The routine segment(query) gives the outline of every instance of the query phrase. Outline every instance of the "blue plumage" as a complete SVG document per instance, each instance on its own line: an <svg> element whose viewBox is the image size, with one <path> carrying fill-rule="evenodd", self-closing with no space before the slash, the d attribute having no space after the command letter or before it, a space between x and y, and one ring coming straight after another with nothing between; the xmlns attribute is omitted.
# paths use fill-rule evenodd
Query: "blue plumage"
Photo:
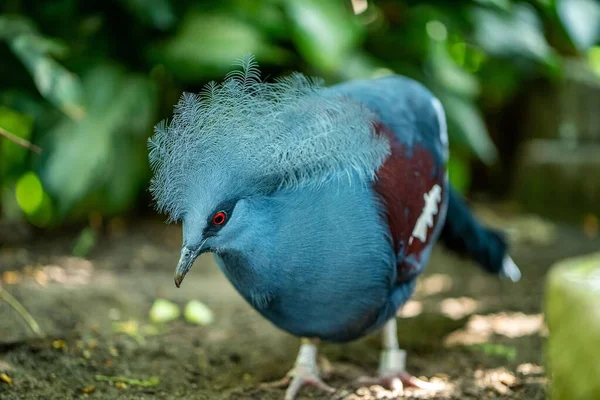
<svg viewBox="0 0 600 400"><path fill-rule="evenodd" d="M507 249L501 236L480 226L449 185L446 172L447 152L446 122L441 104L427 89L412 80L397 76L346 83L327 88L298 74L274 84L263 83L251 58L240 72L230 75L222 85L210 84L202 96L184 95L170 125L160 124L150 142L150 160L155 173L151 188L159 209L183 221L183 249L174 280L178 286L199 253L213 252L223 272L247 301L273 324L297 336L342 342L355 339L386 324L413 293L416 277L425 267L434 244L440 235L450 247L474 257L492 272L502 272Z"/></svg>
<svg viewBox="0 0 600 400"><path fill-rule="evenodd" d="M380 204L371 190L361 186L356 176L338 185L324 185L318 188L282 190L268 196L239 201L242 207L260 211L252 216L261 226L255 235L244 236L233 251L226 251L217 256L222 270L240 292L260 313L282 329L301 337L316 337L333 341L343 341L357 338L373 327L396 282L393 254L389 245L387 229L380 221Z"/></svg>

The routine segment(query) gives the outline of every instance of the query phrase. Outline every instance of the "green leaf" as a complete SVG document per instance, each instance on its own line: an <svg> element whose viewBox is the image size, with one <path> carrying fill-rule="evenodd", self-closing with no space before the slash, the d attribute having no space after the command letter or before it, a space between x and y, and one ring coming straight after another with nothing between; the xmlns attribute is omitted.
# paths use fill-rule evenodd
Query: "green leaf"
<svg viewBox="0 0 600 400"><path fill-rule="evenodd" d="M173 8L170 0L120 0L121 3L134 15L147 24L155 28L162 30L166 30L173 26L176 21L176 19Z"/></svg>
<svg viewBox="0 0 600 400"><path fill-rule="evenodd" d="M564 27L573 42L579 50L585 51L595 44L600 38L600 3L596 0L557 0L557 12Z"/></svg>
<svg viewBox="0 0 600 400"><path fill-rule="evenodd" d="M113 213L122 211L131 205L145 179L147 168L145 138L150 132L154 119L157 94L153 84L145 77L132 74L126 74L113 66L100 66L87 73L84 79L84 86L89 113L82 119L76 121L64 118L48 136L48 156L40 167L42 181L57 203L61 212L66 213L85 200L92 201L93 196L98 196L94 208L105 213Z"/></svg>
<svg viewBox="0 0 600 400"><path fill-rule="evenodd" d="M588 53L588 59L590 67L595 74L596 72L596 75L600 76L600 46L596 46L598 47L593 47Z"/></svg>
<svg viewBox="0 0 600 400"><path fill-rule="evenodd" d="M532 60L552 64L556 62L554 50L550 47L545 38L542 24L534 8L527 4L520 3L515 5L511 13L494 11L482 8L475 8L473 12L475 27L474 37L477 43L487 52L493 55L503 57L522 57Z"/></svg>
<svg viewBox="0 0 600 400"><path fill-rule="evenodd" d="M26 115L31 119L37 122L42 122L41 120L47 119L49 115L53 113L54 109L50 109L40 102L39 97L35 92L33 93L24 88L18 89L11 89L0 92L0 103L18 112Z"/></svg>
<svg viewBox="0 0 600 400"><path fill-rule="evenodd" d="M25 214L34 214L41 205L43 201L43 190L41 182L35 173L31 172L28 172L21 176L17 182L15 192L18 204Z"/></svg>
<svg viewBox="0 0 600 400"><path fill-rule="evenodd" d="M340 70L343 66L347 53L354 48L362 36L363 30L357 19L351 14L343 2L315 0L285 0L286 10L293 24L293 34L294 40L299 50L305 59L318 68L328 72Z"/></svg>
<svg viewBox="0 0 600 400"><path fill-rule="evenodd" d="M450 182L453 188L462 194L467 193L470 187L471 181L470 169L467 158L456 155L455 152L451 151L449 160L447 166L448 173Z"/></svg>
<svg viewBox="0 0 600 400"><path fill-rule="evenodd" d="M28 150L17 144L1 138L2 142L0 148L0 176L5 176L16 173L24 167ZM30 140L33 126L33 119L27 115L2 106L0 106L0 128L1 128L23 139Z"/></svg>
<svg viewBox="0 0 600 400"><path fill-rule="evenodd" d="M16 15L9 16L5 15L0 15L0 40L5 40L9 42L24 36L28 38L29 46L36 52L61 57L65 56L68 50L67 46L59 40L49 38L39 35L30 20L20 16Z"/></svg>
<svg viewBox="0 0 600 400"><path fill-rule="evenodd" d="M46 38L38 34L30 21L19 16L0 16L0 39L6 40L14 54L20 59L34 79L35 84L39 91L45 98L72 118L81 118L85 112L82 103L82 91L81 84L78 78L49 56L64 56L67 51L66 46L58 41Z"/></svg>
<svg viewBox="0 0 600 400"><path fill-rule="evenodd" d="M485 100L488 109L499 109L504 106L513 99L514 95L521 89L522 75L518 69L508 60L497 60L485 64L479 73L480 81L482 85L482 96Z"/></svg>
<svg viewBox="0 0 600 400"><path fill-rule="evenodd" d="M472 350L480 351L489 356L498 357L504 358L509 361L514 361L517 356L517 349L514 347L501 344L489 343L483 343L471 346Z"/></svg>
<svg viewBox="0 0 600 400"><path fill-rule="evenodd" d="M35 30L32 23L25 18L21 17L17 15L0 15L0 40L7 40L12 39L17 36L22 34L29 33L33 33Z"/></svg>
<svg viewBox="0 0 600 400"><path fill-rule="evenodd" d="M248 21L262 31L266 35L275 39L279 39L288 40L290 35L285 15L279 4L280 0L265 0L261 1L251 0L235 0L227 9L232 11L243 20Z"/></svg>
<svg viewBox="0 0 600 400"><path fill-rule="evenodd" d="M72 254L77 257L87 257L97 242L96 233L91 227L85 227L78 236L72 251Z"/></svg>
<svg viewBox="0 0 600 400"><path fill-rule="evenodd" d="M53 214L53 209L51 200L43 188L39 178L34 172L30 171L22 175L16 182L14 194L16 202L23 215L24 213L29 222L39 227L43 227L47 226L52 222Z"/></svg>
<svg viewBox="0 0 600 400"><path fill-rule="evenodd" d="M480 91L479 83L475 76L469 73L457 65L448 53L445 42L432 41L430 45L430 56L428 61L428 65L436 85L451 93L461 96L472 98L478 97Z"/></svg>
<svg viewBox="0 0 600 400"><path fill-rule="evenodd" d="M347 55L344 67L339 71L338 75L341 80L346 80L365 79L390 75L394 73L391 69L385 68L381 62L364 51L358 50Z"/></svg>
<svg viewBox="0 0 600 400"><path fill-rule="evenodd" d="M509 11L511 10L512 4L510 0L475 0L475 2L480 4L486 6L494 7L500 10Z"/></svg>
<svg viewBox="0 0 600 400"><path fill-rule="evenodd" d="M239 19L227 14L209 14L191 13L185 19L176 35L152 50L151 56L159 62L163 63L169 71L182 80L194 81L221 75L231 70L233 62L249 53L254 54L259 61L273 62L282 60L286 56L286 52L270 43L268 39L255 27Z"/></svg>
<svg viewBox="0 0 600 400"><path fill-rule="evenodd" d="M489 135L480 111L473 102L461 97L452 94L444 93L439 96L443 104L447 114L452 139L457 139L475 153L480 160L487 164L491 164L497 159L498 153L496 148Z"/></svg>
<svg viewBox="0 0 600 400"><path fill-rule="evenodd" d="M47 55L49 50L56 51L56 47L51 47L47 41L40 40L37 36L29 34L22 34L10 40L10 46L13 51L20 59L29 71L33 78L37 88L44 97L72 118L77 119L81 118L85 115L85 110L82 104L83 91L79 78Z"/></svg>

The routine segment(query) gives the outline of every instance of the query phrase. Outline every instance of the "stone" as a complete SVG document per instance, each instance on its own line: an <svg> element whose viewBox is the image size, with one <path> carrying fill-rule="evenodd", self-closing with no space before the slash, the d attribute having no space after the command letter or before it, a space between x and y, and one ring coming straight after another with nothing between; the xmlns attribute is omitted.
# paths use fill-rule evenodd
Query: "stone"
<svg viewBox="0 0 600 400"><path fill-rule="evenodd" d="M600 252L590 255L562 261L552 267L546 283L545 314L550 334L547 345L547 356L549 371L551 378L551 392L553 400L569 400L600 399Z"/></svg>

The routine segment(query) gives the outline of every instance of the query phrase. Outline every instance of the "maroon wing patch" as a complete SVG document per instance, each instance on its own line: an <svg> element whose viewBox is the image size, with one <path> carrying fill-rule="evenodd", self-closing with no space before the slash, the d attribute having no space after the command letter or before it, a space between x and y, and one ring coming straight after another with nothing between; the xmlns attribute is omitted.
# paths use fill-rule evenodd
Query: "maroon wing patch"
<svg viewBox="0 0 600 400"><path fill-rule="evenodd" d="M437 165L430 151L421 145L416 143L410 150L400 142L392 130L383 124L379 123L375 125L376 133L386 136L390 142L391 154L378 171L377 178L374 188L381 198L384 204L395 252L398 258L398 274L399 280L413 274L422 267L421 262L421 256L424 249L431 243L429 239L438 221L445 189L445 170L444 166ZM436 184L441 188L439 204L436 205L438 210L432 216L432 221L418 221L425 209L426 203L426 195L430 194ZM421 229L415 229L417 224L422 225ZM419 236L418 232L424 233Z"/></svg>

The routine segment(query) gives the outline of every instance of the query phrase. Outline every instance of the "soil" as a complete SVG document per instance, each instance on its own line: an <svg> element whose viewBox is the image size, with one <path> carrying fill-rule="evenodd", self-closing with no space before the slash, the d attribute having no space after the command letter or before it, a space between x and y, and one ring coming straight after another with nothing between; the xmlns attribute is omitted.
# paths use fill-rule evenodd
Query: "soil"
<svg viewBox="0 0 600 400"><path fill-rule="evenodd" d="M38 237L25 244L4 245L0 253L0 285L30 312L46 334L39 339L14 309L0 299L0 399L69 399L86 397L100 399L283 399L283 389L261 387L261 383L279 379L293 366L299 340L277 329L248 306L219 271L209 254L201 256L179 290L174 287L172 276L181 240L180 226L167 226L158 221L143 221L99 238L85 259L71 255L76 235L66 234ZM357 377L376 374L380 345L377 333L348 345L323 344L320 349L326 381L339 390L332 396L308 387L302 390L299 399L359 399L396 398L483 399L545 399L548 384L544 369L543 343L547 334L542 318L544 275L556 260L598 249L599 242L572 228L560 227L549 240L519 239L512 249L513 257L524 273L522 281L515 284L486 275L471 263L437 248L412 300L399 315L399 339L402 348L407 350L407 369L412 373L443 384L444 390L433 393L407 389L400 396L377 386L360 386ZM181 306L194 299L205 303L215 314L213 323L203 326L190 324L182 318L161 326L151 325L148 312L156 298L165 298Z"/></svg>

